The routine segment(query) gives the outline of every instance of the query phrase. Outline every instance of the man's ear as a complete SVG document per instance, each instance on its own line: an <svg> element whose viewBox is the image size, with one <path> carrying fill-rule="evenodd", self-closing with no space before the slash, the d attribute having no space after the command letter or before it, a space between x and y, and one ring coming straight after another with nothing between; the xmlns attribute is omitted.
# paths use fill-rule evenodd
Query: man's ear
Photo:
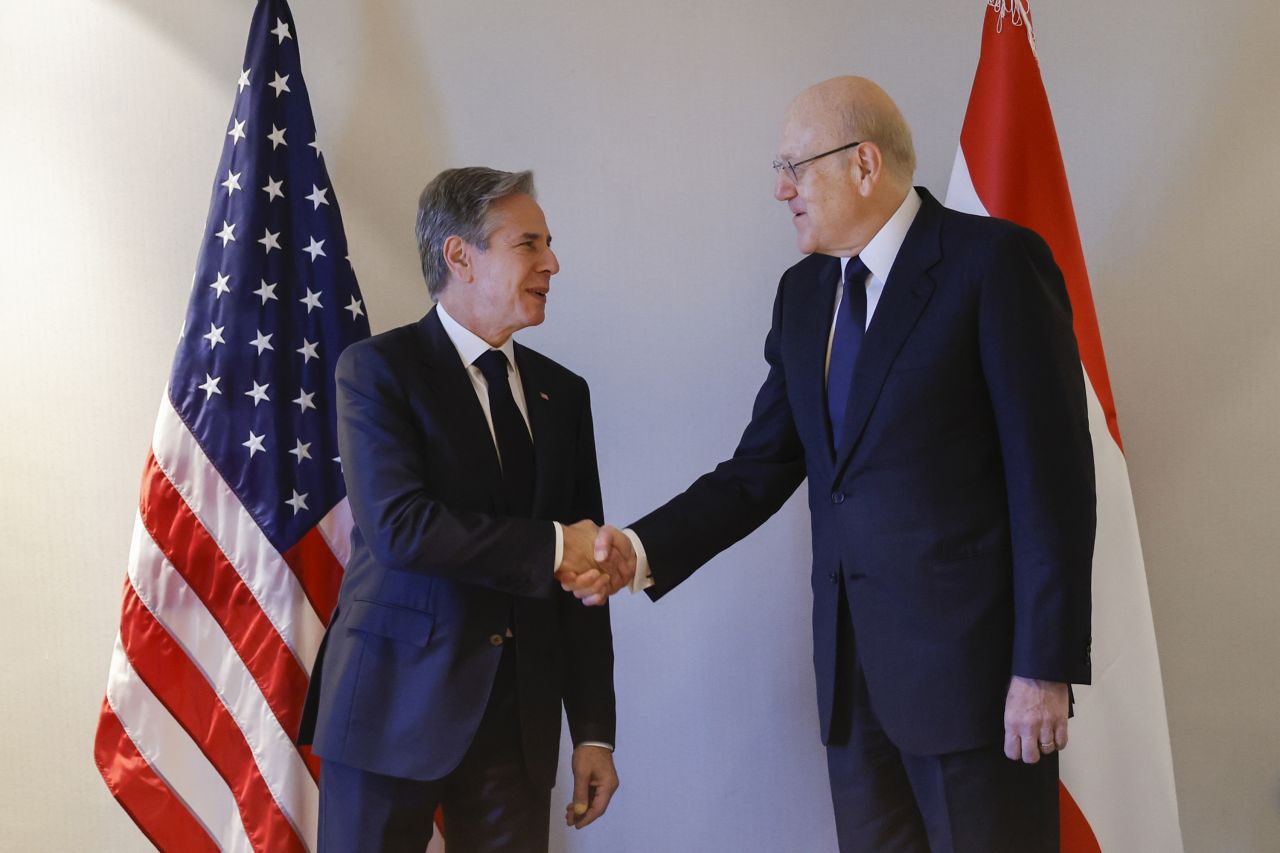
<svg viewBox="0 0 1280 853"><path fill-rule="evenodd" d="M857 147L851 166L855 182L862 194L867 196L883 176L883 161L881 152L877 144L873 142L866 142Z"/></svg>
<svg viewBox="0 0 1280 853"><path fill-rule="evenodd" d="M443 256L452 278L468 283L474 279L473 254L473 247L457 235L452 235L446 238L443 247Z"/></svg>

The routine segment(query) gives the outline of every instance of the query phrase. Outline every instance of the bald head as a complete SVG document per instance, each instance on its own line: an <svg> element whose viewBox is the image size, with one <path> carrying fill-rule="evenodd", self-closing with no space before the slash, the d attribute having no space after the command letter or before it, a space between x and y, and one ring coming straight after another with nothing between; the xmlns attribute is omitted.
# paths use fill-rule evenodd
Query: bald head
<svg viewBox="0 0 1280 853"><path fill-rule="evenodd" d="M793 101L787 111L786 122L808 127L832 147L857 140L871 141L880 149L886 174L898 187L910 187L915 170L916 160L910 129L897 106L884 90L867 78L852 76L840 76L821 82L801 92Z"/></svg>
<svg viewBox="0 0 1280 853"><path fill-rule="evenodd" d="M850 257L859 253L897 210L911 189L915 160L910 131L898 108L883 90L863 77L838 77L810 87L797 96L788 109L779 142L775 198L789 205L799 249L804 252Z"/></svg>

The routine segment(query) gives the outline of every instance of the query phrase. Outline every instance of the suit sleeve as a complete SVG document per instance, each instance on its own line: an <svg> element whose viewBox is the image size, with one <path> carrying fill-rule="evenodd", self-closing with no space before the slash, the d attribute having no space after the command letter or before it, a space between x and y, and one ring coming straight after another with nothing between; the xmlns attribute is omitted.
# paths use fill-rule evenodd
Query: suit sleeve
<svg viewBox="0 0 1280 853"><path fill-rule="evenodd" d="M982 366L992 401L1005 473L1013 557L1014 637L1012 662L1014 675L1062 682L1089 683L1090 677L1091 572L1096 520L1094 468L1082 368L1073 328L1070 302L1061 274L1046 243L1032 232L1019 228L1000 243L982 285L979 314Z"/></svg>
<svg viewBox="0 0 1280 853"><path fill-rule="evenodd" d="M616 744L616 712L613 676L613 653L609 605L587 607L572 595L557 588L556 592L565 647L563 697L572 740L575 746L586 741ZM581 409L576 438L573 478L572 521L588 518L599 524L603 524L603 511L589 394L584 383Z"/></svg>
<svg viewBox="0 0 1280 853"><path fill-rule="evenodd" d="M769 372L755 399L751 418L732 457L695 481L686 491L630 526L644 545L655 584L645 591L655 602L717 554L748 535L772 516L803 481L805 474L804 455L788 399L782 351L784 300L787 279L785 275L775 298L772 325L763 349Z"/></svg>
<svg viewBox="0 0 1280 853"><path fill-rule="evenodd" d="M497 516L451 508L433 496L421 448L422 436L402 389L384 354L374 347L355 345L343 352L336 369L338 439L354 521L379 563L389 569L425 574L523 596L549 598L558 587L553 582L555 531L550 522Z"/></svg>

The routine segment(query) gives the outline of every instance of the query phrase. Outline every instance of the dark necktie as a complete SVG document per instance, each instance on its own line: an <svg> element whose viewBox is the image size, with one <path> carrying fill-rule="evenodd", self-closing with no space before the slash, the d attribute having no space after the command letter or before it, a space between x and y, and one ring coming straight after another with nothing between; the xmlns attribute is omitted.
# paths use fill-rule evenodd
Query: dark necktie
<svg viewBox="0 0 1280 853"><path fill-rule="evenodd" d="M837 309L827 380L827 404L834 445L838 449L841 443L843 426L858 356L866 325L866 280L869 270L857 256L848 261L845 272L843 296Z"/></svg>
<svg viewBox="0 0 1280 853"><path fill-rule="evenodd" d="M490 411L499 452L508 514L515 516L528 517L532 511L532 498L534 486L535 468L533 447L529 432L513 397L508 376L508 360L502 351L490 349L473 362L486 378Z"/></svg>

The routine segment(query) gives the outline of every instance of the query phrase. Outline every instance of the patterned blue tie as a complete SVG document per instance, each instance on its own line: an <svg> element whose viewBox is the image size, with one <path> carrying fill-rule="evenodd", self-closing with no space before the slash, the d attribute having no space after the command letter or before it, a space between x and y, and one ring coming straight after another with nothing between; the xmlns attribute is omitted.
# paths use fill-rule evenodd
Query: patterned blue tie
<svg viewBox="0 0 1280 853"><path fill-rule="evenodd" d="M827 404L834 446L840 447L845 416L852 386L855 368L866 325L867 308L866 297L866 284L868 269L859 257L852 257L846 265L843 294L837 312L827 380Z"/></svg>

